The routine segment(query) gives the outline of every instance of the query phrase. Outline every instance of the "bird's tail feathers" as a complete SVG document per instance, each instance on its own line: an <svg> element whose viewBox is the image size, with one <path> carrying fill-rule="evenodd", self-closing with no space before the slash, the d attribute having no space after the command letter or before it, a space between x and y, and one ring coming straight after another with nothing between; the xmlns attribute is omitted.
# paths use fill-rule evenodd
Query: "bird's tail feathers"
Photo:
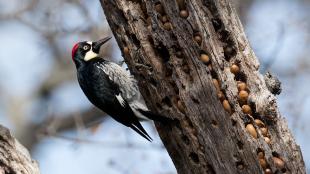
<svg viewBox="0 0 310 174"><path fill-rule="evenodd" d="M145 130L141 125L140 123L138 124L134 124L130 125L130 129L131 128L139 134L150 142L153 140L148 134Z"/></svg>
<svg viewBox="0 0 310 174"><path fill-rule="evenodd" d="M156 114L148 110L146 110L138 109L139 112L146 117L154 121L157 121L163 123L171 122L173 120L170 118L166 117L159 114Z"/></svg>

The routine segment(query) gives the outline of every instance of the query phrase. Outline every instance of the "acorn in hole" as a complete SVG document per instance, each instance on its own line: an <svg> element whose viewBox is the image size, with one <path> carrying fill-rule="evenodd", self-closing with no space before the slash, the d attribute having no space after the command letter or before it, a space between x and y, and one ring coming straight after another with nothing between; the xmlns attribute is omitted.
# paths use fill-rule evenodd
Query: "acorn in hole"
<svg viewBox="0 0 310 174"><path fill-rule="evenodd" d="M257 126L261 127L265 127L265 125L261 120L257 119L254 120L254 121Z"/></svg>
<svg viewBox="0 0 310 174"><path fill-rule="evenodd" d="M234 64L230 67L230 71L234 74L236 75L237 74L240 72L240 69L238 65Z"/></svg>
<svg viewBox="0 0 310 174"><path fill-rule="evenodd" d="M200 57L201 61L206 64L210 62L210 59L208 55L206 54L201 54Z"/></svg>
<svg viewBox="0 0 310 174"><path fill-rule="evenodd" d="M248 105L243 105L242 108L243 113L247 114L252 115L252 110L250 106Z"/></svg>
<svg viewBox="0 0 310 174"><path fill-rule="evenodd" d="M247 101L249 95L247 91L246 91L243 90L239 92L239 99L243 101Z"/></svg>
<svg viewBox="0 0 310 174"><path fill-rule="evenodd" d="M268 133L268 132L267 128L264 127L260 129L262 133L263 136L266 137Z"/></svg>
<svg viewBox="0 0 310 174"><path fill-rule="evenodd" d="M180 16L183 18L187 18L189 15L188 11L186 10L181 10L180 12Z"/></svg>
<svg viewBox="0 0 310 174"><path fill-rule="evenodd" d="M260 151L259 153L258 151L258 158L260 159L264 159L264 152Z"/></svg>
<svg viewBox="0 0 310 174"><path fill-rule="evenodd" d="M164 10L161 4L156 4L155 7L155 9L158 13L163 14L164 14Z"/></svg>
<svg viewBox="0 0 310 174"><path fill-rule="evenodd" d="M237 84L238 90L241 91L246 91L247 90L247 86L245 82L238 81Z"/></svg>
<svg viewBox="0 0 310 174"><path fill-rule="evenodd" d="M285 165L282 159L281 159L277 157L272 157L273 160L276 166L281 169L284 168L284 164Z"/></svg>
<svg viewBox="0 0 310 174"><path fill-rule="evenodd" d="M265 142L268 144L272 143L271 142L271 139L268 137L264 137Z"/></svg>
<svg viewBox="0 0 310 174"><path fill-rule="evenodd" d="M219 81L217 79L213 79L213 84L214 84L216 89L218 92L221 91Z"/></svg>
<svg viewBox="0 0 310 174"><path fill-rule="evenodd" d="M228 101L229 100L224 100L223 102L223 106L226 111L230 113L232 112L231 106L230 105Z"/></svg>
<svg viewBox="0 0 310 174"><path fill-rule="evenodd" d="M197 33L194 37L194 40L200 45L202 41L202 39L200 35L198 34Z"/></svg>
<svg viewBox="0 0 310 174"><path fill-rule="evenodd" d="M172 24L170 22L166 22L165 24L164 22L164 29L170 31L172 28Z"/></svg>
<svg viewBox="0 0 310 174"><path fill-rule="evenodd" d="M259 162L262 168L265 169L267 168L267 163L265 159L263 158L264 159L259 159Z"/></svg>
<svg viewBox="0 0 310 174"><path fill-rule="evenodd" d="M257 134L256 130L252 124L247 124L246 127L246 129L251 136L256 139L257 139Z"/></svg>
<svg viewBox="0 0 310 174"><path fill-rule="evenodd" d="M129 48L128 47L124 47L123 50L124 54L127 55L129 54Z"/></svg>
<svg viewBox="0 0 310 174"><path fill-rule="evenodd" d="M272 174L272 173L271 169L267 168L266 170L265 168L265 174Z"/></svg>

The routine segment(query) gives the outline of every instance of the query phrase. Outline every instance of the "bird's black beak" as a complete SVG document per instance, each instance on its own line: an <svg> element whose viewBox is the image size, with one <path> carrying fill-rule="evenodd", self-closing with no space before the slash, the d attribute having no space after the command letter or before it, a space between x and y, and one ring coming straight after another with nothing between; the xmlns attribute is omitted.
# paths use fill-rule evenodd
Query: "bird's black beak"
<svg viewBox="0 0 310 174"><path fill-rule="evenodd" d="M112 37L108 36L110 37L106 37L93 43L93 52L97 53L98 54L99 54L100 48L103 44L110 40Z"/></svg>

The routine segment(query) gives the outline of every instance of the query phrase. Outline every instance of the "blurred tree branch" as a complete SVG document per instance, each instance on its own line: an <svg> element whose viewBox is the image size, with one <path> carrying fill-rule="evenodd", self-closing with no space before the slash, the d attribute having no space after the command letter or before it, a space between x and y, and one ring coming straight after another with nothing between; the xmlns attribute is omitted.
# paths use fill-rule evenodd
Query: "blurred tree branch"
<svg viewBox="0 0 310 174"><path fill-rule="evenodd" d="M8 129L0 125L0 174L38 174L40 173L38 165L36 161L32 160L30 156L28 151L12 136Z"/></svg>

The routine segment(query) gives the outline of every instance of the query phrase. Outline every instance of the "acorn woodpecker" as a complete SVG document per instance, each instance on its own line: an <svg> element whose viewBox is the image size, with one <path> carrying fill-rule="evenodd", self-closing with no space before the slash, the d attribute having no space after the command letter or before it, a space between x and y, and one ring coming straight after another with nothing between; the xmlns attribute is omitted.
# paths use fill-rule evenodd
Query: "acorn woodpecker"
<svg viewBox="0 0 310 174"><path fill-rule="evenodd" d="M72 58L76 66L78 81L82 90L92 104L93 104L100 109L105 112L119 122L126 126L131 128L149 141L153 140L152 139L145 130L140 123L139 120L143 120L166 121L171 119L149 111L144 102L139 91L136 80L127 71L117 64L102 58L98 56L100 48L106 42L112 38L110 37L106 37L96 42L85 41L75 44L72 50Z"/></svg>

